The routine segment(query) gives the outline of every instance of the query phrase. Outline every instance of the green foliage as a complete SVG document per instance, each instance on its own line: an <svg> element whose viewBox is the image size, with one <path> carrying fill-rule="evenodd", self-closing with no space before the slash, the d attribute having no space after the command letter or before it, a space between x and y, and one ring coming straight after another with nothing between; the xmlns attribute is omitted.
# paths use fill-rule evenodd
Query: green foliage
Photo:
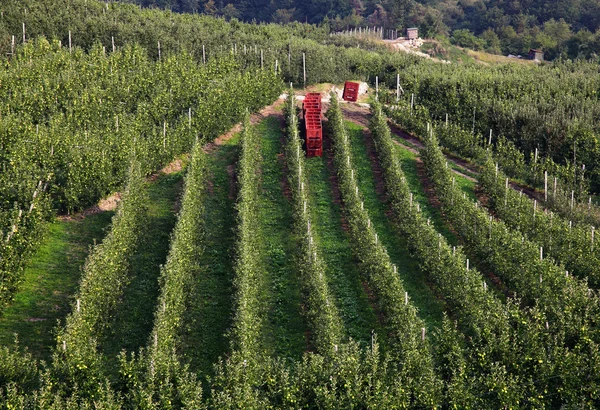
<svg viewBox="0 0 600 410"><path fill-rule="evenodd" d="M5 86L0 93L0 104L4 113L0 120L6 127L0 134L0 162L6 171L0 174L0 229L3 239L0 244L3 257L0 261L0 303L4 304L10 300L19 283L25 261L39 241L44 219L49 218L51 206L69 212L81 209L120 187L126 176L129 158L133 152L140 161L141 171L146 174L168 162L175 156L189 150L195 139L210 141L234 124L247 109L254 110L273 100L279 94L281 84L272 72L254 69L239 71L240 66L228 56L199 67L188 54L173 55L153 63L139 46L126 46L107 56L98 46L86 54L77 48L73 54L41 38L22 47L0 74L0 80ZM10 97L18 91L18 98Z"/></svg>
<svg viewBox="0 0 600 410"><path fill-rule="evenodd" d="M596 206L593 211L591 201L585 203L588 188L597 178L597 169L593 168L591 172L586 171L585 165L576 168L568 159L565 165L561 165L548 156L540 158L537 147L527 162L524 152L520 151L514 141L502 135L493 139L491 130L487 138L470 130L464 125L457 124L446 119L436 120L430 115L428 109L416 103L411 110L409 103L400 99L393 108L387 108L386 111L395 122L402 125L405 129L417 135L425 135L429 126L436 126L436 132L441 144L455 155L469 159L480 165L485 163L492 147L492 155L510 177L519 180L536 188L544 188L545 173L551 185L552 194L547 206L576 221L583 221L589 224L597 224L598 219ZM580 155L584 157L584 162L595 164L596 143L592 141L593 132L589 129L589 125L584 125L577 119L570 127L575 135L570 138L574 148L574 154L580 150L579 145L585 147ZM454 104L460 104L456 100L457 95L452 98ZM490 145L494 139L498 140L495 145Z"/></svg>
<svg viewBox="0 0 600 410"><path fill-rule="evenodd" d="M565 266L569 272L583 279L587 278L590 286L596 289L600 286L600 262L594 236L595 228L589 225L581 224L574 225L567 219L543 210L543 202L533 201L528 197L514 190L506 184L506 176L499 169L497 173L492 160L488 160L482 171L480 179L481 185L490 199L489 207L510 227L519 231L529 239L543 247L546 253ZM554 193L549 192L550 199Z"/></svg>
<svg viewBox="0 0 600 410"><path fill-rule="evenodd" d="M466 47L475 50L480 50L484 48L485 44L483 40L476 37L474 35L470 30L466 29L460 29L458 30L454 30L450 39L452 43L462 47Z"/></svg>
<svg viewBox="0 0 600 410"><path fill-rule="evenodd" d="M339 345L342 340L342 329L340 317L328 286L324 263L319 247L313 239L312 229L310 217L311 213L311 205L308 193L309 189L306 174L305 156L302 147L298 125L297 109L292 89L290 90L285 107L285 113L287 129L286 134L285 156L288 172L288 181L292 194L294 216L295 232L299 240L297 259L297 264L304 289L304 297L306 301L306 314L312 331L311 335L313 344L317 352L325 356L332 354L335 346Z"/></svg>
<svg viewBox="0 0 600 410"><path fill-rule="evenodd" d="M202 389L195 376L187 369L180 359L185 356L182 350L181 334L184 330L184 313L191 300L191 290L200 276L198 259L202 257L204 249L204 204L206 172L205 155L199 142L194 147L187 175L177 224L173 232L169 254L161 273L160 284L161 294L158 299L153 332L148 343L147 376L148 389L153 389L153 399L156 406L163 408L176 408L190 406L198 409L201 404ZM194 397L192 404L189 397Z"/></svg>
<svg viewBox="0 0 600 410"><path fill-rule="evenodd" d="M502 395L502 386L494 383L495 360L499 360L505 368L511 368L513 361L521 361L530 355L545 357L541 352L535 352L533 340L521 336L514 328L517 322L523 320L516 304L500 302L491 290L487 290L480 272L467 265L466 257L460 249L454 250L422 213L410 191L396 154L388 125L380 104L376 101L371 101L372 115L370 127L377 150L395 223L401 235L407 236L410 248L421 264L422 270L436 287L457 320L455 326L449 326L447 319L436 335L436 353L439 374L446 383L445 402L458 407L500 407L521 402L525 397L536 394L529 385L511 389L510 396ZM514 384L518 379L531 378L526 369L514 369L504 376L505 381Z"/></svg>
<svg viewBox="0 0 600 410"><path fill-rule="evenodd" d="M132 160L128 181L121 203L113 219L111 231L102 243L96 246L87 258L76 301L63 329L59 333L57 337L58 347L53 359L53 378L61 381L58 390L68 394L78 390L85 396L98 394L103 383L106 363L100 352L97 341L109 328L114 318L114 312L120 302L124 289L131 279L130 272L131 261L136 251L145 221L146 201L143 190L144 179L139 162Z"/></svg>
<svg viewBox="0 0 600 410"><path fill-rule="evenodd" d="M351 152L347 134L344 128L342 114L337 99L337 94L331 93L331 105L326 115L328 119L327 130L333 141L334 157L334 164L337 174L346 217L349 226L354 252L367 277L368 283L377 296L379 307L385 317L385 324L389 331L391 342L392 357L401 365L401 372L409 383L407 387L414 400L424 406L435 406L439 401L440 382L435 375L428 343L421 340L420 330L424 327L422 320L418 317L414 305L405 302L405 294L401 280L395 272L387 252L382 245L365 209L356 181L352 164Z"/></svg>
<svg viewBox="0 0 600 410"><path fill-rule="evenodd" d="M255 131L250 126L248 114L245 119L241 142L241 152L238 167L238 182L239 186L237 207L238 211L238 239L234 285L236 289L235 294L235 314L231 331L231 337L232 343L231 350L237 352L251 370L256 368L255 364L261 361L265 354L265 346L261 346L261 333L263 329L265 318L260 295L264 292L265 282L262 263L264 257L260 221L257 215L258 211L261 157L260 152L260 141Z"/></svg>
<svg viewBox="0 0 600 410"><path fill-rule="evenodd" d="M585 196L585 191L579 187L582 176L590 176L592 190L596 190L597 180L598 147L594 136L600 132L598 119L600 112L597 93L600 88L595 63L557 63L553 65L536 67L511 65L492 67L484 67L472 65L442 65L412 66L400 72L400 80L405 93L399 104L398 114L408 123L406 109L414 93L413 116L420 104L429 115L412 121L445 123L447 117L450 125L458 126L450 134L464 130L456 140L468 139L472 147L479 146L486 150L491 129L493 143L502 136L524 154L532 169L536 160L546 162L544 169L540 167L528 171L531 175L514 175L538 186L540 182L539 176L545 170L564 180L563 185L565 190L572 186L578 196ZM440 133L440 141L450 149L452 144L460 155L478 159L480 154L466 149L447 139L448 135ZM468 138L465 132L470 132L473 136ZM585 163L585 173L581 169Z"/></svg>
<svg viewBox="0 0 600 410"><path fill-rule="evenodd" d="M530 376L536 376L522 387L534 389L535 393L526 396L535 403L571 404L585 402L587 406L594 406L598 380L585 377L585 381L575 375L573 366L595 366L598 348L597 334L591 330L597 327L599 306L597 294L588 288L586 283L565 275L563 267L555 264L551 258L540 258L540 248L518 232L508 229L504 222L494 220L485 209L465 197L455 184L433 132L426 140L426 146L422 153L427 172L433 182L447 218L468 246L469 251L498 277L502 280L504 285L522 298L520 302L534 321L530 325L524 319L517 329L526 341L528 361L511 360L512 366L516 363L522 363ZM491 382L507 391L512 384L504 367L497 367L492 374L494 378ZM547 356L533 361L529 348L536 345L546 346ZM576 392L568 386L580 385ZM542 324L546 320L545 331Z"/></svg>

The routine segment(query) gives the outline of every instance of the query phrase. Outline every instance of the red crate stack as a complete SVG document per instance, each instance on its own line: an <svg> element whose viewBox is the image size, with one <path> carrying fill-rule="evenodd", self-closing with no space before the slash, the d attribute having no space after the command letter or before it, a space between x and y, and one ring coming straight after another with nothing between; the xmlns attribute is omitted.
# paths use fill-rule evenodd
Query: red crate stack
<svg viewBox="0 0 600 410"><path fill-rule="evenodd" d="M303 103L303 115L305 123L306 147L307 157L320 156L322 155L322 133L321 110L321 97L320 93L307 93Z"/></svg>
<svg viewBox="0 0 600 410"><path fill-rule="evenodd" d="M353 82L345 82L343 94L342 98L346 101L356 102L358 98L359 90L359 83Z"/></svg>

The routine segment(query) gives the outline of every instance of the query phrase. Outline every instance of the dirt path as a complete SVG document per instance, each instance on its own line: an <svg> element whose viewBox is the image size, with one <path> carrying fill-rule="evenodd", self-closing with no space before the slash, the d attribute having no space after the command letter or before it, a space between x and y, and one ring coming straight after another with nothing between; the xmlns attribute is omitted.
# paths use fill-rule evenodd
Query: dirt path
<svg viewBox="0 0 600 410"><path fill-rule="evenodd" d="M267 117L273 115L279 116L281 114L277 111L284 104L284 99L280 98L272 104L264 108L260 111L251 115L250 120L251 125L255 125L257 124ZM216 138L213 142L205 144L204 151L208 153L215 149L216 146L222 145L229 140L236 134L242 130L242 123L240 122L232 127L229 131Z"/></svg>
<svg viewBox="0 0 600 410"><path fill-rule="evenodd" d="M81 220L89 216L108 211L114 211L117 207L121 200L121 192L115 192L109 196L101 199L98 203L75 214L71 215L59 215L57 220L64 221ZM156 180L161 175L169 175L180 171L185 165L185 158L180 157L165 166L160 170L153 173L147 177L147 181L151 182ZM274 103L251 115L250 120L251 124L255 125L270 115L278 115L278 109L283 104L284 100L280 98L274 102ZM242 128L242 123L238 123L227 132L219 136L212 142L205 145L203 149L208 153L214 151L216 146L222 145L236 134L240 132Z"/></svg>

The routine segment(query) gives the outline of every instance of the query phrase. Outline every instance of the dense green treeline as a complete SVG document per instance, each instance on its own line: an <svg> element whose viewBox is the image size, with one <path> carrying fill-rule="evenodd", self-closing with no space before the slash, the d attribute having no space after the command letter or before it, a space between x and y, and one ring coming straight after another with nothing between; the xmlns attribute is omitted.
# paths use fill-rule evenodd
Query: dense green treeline
<svg viewBox="0 0 600 410"><path fill-rule="evenodd" d="M546 53L546 58L596 58L600 53L600 2L593 0L573 2L562 0L550 4L540 0L509 2L493 2L489 0L465 1L458 2L450 0L415 1L365 0L316 0L304 1L282 0L129 0L145 7L157 7L180 12L209 14L248 21L252 20L281 23L295 21L315 23L324 23L334 31L357 27L378 26L394 30L399 29L402 35L407 27L419 27L423 38L449 35L451 43L478 50L484 50L497 54L521 54L525 56L530 48L542 48Z"/></svg>
<svg viewBox="0 0 600 410"><path fill-rule="evenodd" d="M139 159L142 174L147 174L170 162L175 156L188 151L195 140L210 141L234 124L246 110L255 110L274 100L282 87L272 71L255 68L240 70L239 64L227 56L198 66L188 53L173 54L158 61L151 61L142 47L131 45L108 54L98 47L93 47L88 54L79 49L69 50L40 38L20 48L0 73L0 81L3 85L0 94L0 165L3 171L0 175L0 229L3 233L0 294L4 303L10 300L18 284L26 257L36 244L40 234L40 223L56 212L73 212L89 206L123 185L132 153Z"/></svg>
<svg viewBox="0 0 600 410"><path fill-rule="evenodd" d="M597 136L600 132L600 76L597 64L579 62L537 67L511 65L492 67L449 65L433 65L411 66L400 73L400 82L405 94L400 98L399 108L390 114L409 124L415 122L415 127L424 127L427 122L439 124L444 145L461 156L476 159L481 158L490 142L505 160L501 165L511 170L511 175L539 187L545 171L563 181L562 190L570 192L573 188L576 195L586 198L586 188L598 191L600 179L598 164L600 153Z"/></svg>

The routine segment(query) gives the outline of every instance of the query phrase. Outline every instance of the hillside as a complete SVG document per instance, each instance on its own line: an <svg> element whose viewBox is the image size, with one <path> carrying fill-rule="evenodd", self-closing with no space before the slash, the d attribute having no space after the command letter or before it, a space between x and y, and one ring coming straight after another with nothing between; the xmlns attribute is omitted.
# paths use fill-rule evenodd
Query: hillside
<svg viewBox="0 0 600 410"><path fill-rule="evenodd" d="M443 62L395 51L382 41L354 35L331 35L326 25L259 23L88 0L72 0L65 4L46 0L4 1L0 7L0 390L0 409L367 408L600 408L600 256L596 231L600 218L596 195L600 190L600 71L593 61L512 64L504 60L471 64L466 49L448 48L454 62ZM345 81L361 81L358 103L340 100Z"/></svg>

